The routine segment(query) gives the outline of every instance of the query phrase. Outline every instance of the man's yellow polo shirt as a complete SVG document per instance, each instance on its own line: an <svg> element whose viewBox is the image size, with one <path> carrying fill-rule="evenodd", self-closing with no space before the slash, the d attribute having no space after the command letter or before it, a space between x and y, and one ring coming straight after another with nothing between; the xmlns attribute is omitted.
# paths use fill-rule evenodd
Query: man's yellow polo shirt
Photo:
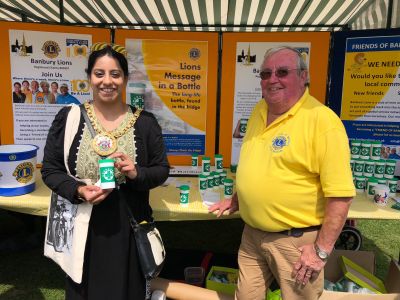
<svg viewBox="0 0 400 300"><path fill-rule="evenodd" d="M311 96L307 89L303 96L290 110L266 127L266 123L268 106L263 99L256 105L249 120L242 146L238 166L236 187L239 199L240 214L244 221L250 226L266 231L275 232L293 228L298 228L321 224L323 220L326 197L350 197L355 195L350 166L350 153L347 134L341 121L334 112Z"/></svg>

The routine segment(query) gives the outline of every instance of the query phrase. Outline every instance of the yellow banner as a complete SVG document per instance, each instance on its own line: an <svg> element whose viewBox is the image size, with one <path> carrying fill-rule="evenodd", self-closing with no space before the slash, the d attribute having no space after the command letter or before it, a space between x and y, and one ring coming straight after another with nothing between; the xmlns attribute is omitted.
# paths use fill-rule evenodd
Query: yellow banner
<svg viewBox="0 0 400 300"><path fill-rule="evenodd" d="M142 40L142 49L144 65L147 74L155 92L161 99L164 104L177 116L186 123L199 130L205 132L206 128L207 96L207 83L208 41L184 41Z"/></svg>
<svg viewBox="0 0 400 300"><path fill-rule="evenodd" d="M400 52L396 51L372 51L370 52L351 52L346 54L345 61L341 117L342 120L355 120L363 117L375 121L375 113L384 111L388 115L390 108L390 104L386 100L384 106L382 101L391 89L399 85L396 80L400 63ZM397 104L393 102L393 109L397 111Z"/></svg>

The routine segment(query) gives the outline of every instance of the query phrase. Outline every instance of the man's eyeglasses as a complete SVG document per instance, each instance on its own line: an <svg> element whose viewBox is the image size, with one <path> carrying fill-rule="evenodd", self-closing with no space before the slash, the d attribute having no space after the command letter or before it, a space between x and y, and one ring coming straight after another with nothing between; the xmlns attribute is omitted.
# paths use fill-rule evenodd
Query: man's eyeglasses
<svg viewBox="0 0 400 300"><path fill-rule="evenodd" d="M297 68L292 69L284 68L277 68L274 73L276 77L281 78L282 78L286 77L289 73L291 71L296 70L300 70ZM262 80L266 80L271 78L273 72L274 71L266 69L268 70L261 71L259 74Z"/></svg>
<svg viewBox="0 0 400 300"><path fill-rule="evenodd" d="M112 44L104 42L98 42L94 44L93 43L90 49L92 53L93 52L100 51L109 46L115 51L125 56L125 57L127 56L127 52L125 48L126 47L121 46L117 44Z"/></svg>

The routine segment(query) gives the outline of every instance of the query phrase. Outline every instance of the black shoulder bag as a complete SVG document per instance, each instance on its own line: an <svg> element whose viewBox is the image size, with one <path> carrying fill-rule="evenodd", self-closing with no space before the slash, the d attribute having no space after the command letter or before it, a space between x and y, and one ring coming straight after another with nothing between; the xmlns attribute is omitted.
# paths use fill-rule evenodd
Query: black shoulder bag
<svg viewBox="0 0 400 300"><path fill-rule="evenodd" d="M145 278L149 280L154 278L158 276L162 269L165 259L166 253L161 236L159 232L154 223L153 219L149 222L143 221L145 222L138 223L133 216L132 212L125 199L123 198L127 208L129 220L132 230L133 230L138 252L138 255L142 271Z"/></svg>
<svg viewBox="0 0 400 300"><path fill-rule="evenodd" d="M166 253L161 236L156 227L153 219L149 222L145 222L137 223L129 206L125 198L126 197L120 197L125 204L127 210L129 221L133 231L136 242L138 252L138 256L144 277L148 280L152 279L158 276L162 269L165 259ZM83 105L80 105L81 111L92 137L94 137L95 133L87 114L87 113Z"/></svg>

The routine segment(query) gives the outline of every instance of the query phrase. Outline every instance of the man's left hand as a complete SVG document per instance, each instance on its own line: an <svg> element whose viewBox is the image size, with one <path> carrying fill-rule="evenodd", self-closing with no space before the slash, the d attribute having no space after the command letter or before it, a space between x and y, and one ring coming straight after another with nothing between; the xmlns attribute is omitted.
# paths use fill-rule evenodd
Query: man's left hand
<svg viewBox="0 0 400 300"><path fill-rule="evenodd" d="M298 249L301 251L301 255L298 261L294 265L292 273L292 277L294 277L297 283L305 285L311 280L317 278L320 272L325 266L325 262L320 259L317 255L313 244L309 244L301 247Z"/></svg>

